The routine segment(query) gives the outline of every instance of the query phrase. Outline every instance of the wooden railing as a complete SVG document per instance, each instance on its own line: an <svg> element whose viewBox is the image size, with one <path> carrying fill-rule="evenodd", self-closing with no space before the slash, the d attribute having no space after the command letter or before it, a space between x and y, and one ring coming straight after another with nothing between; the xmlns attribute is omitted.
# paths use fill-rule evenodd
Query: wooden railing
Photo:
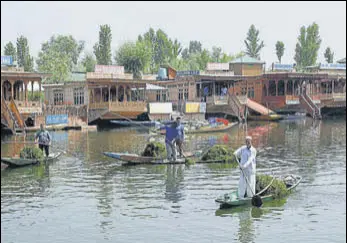
<svg viewBox="0 0 347 243"><path fill-rule="evenodd" d="M321 119L321 113L320 109L313 101L309 95L307 95L304 91L304 93L300 95L300 103L309 113L313 119Z"/></svg>
<svg viewBox="0 0 347 243"><path fill-rule="evenodd" d="M15 133L15 129L16 129L15 125L15 121L13 116L8 107L4 98L5 97L2 97L1 104L1 113L2 117L4 117L6 124L10 130L14 133Z"/></svg>
<svg viewBox="0 0 347 243"><path fill-rule="evenodd" d="M13 98L12 97L9 104L9 108L13 115L18 126L18 128L25 130L25 126L26 127L22 117L19 111Z"/></svg>
<svg viewBox="0 0 347 243"><path fill-rule="evenodd" d="M242 105L238 97L233 94L229 94L228 104L229 104L231 108L234 113L238 118L240 122L242 121L244 113L244 110Z"/></svg>

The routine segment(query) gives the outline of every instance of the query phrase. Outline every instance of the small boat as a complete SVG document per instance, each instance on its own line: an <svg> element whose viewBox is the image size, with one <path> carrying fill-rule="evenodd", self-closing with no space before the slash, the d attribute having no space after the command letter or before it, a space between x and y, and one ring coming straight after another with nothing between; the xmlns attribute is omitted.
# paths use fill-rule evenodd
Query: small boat
<svg viewBox="0 0 347 243"><path fill-rule="evenodd" d="M215 200L218 204L219 203L221 208L237 206L246 205L251 205L252 197L249 197L241 199L238 198L238 191L234 191L230 193L227 193L219 197ZM292 190L301 182L302 178L301 176L293 175L288 175L283 178L283 180L287 188L287 192ZM271 201L275 199L273 194L266 194L266 190L264 193L265 194L261 193L260 195L263 202Z"/></svg>
<svg viewBox="0 0 347 243"><path fill-rule="evenodd" d="M224 124L217 126L214 127L210 126L203 126L196 129L189 129L189 127L187 131L185 128L185 133L188 134L207 133L217 132L221 132L226 131L233 127L236 123L231 123L227 125L224 125ZM151 133L151 135L165 135L165 130L161 130L157 131L152 130Z"/></svg>
<svg viewBox="0 0 347 243"><path fill-rule="evenodd" d="M160 123L156 121L132 121L116 120L111 120L110 123L115 124L121 126L146 126L150 127L152 126L156 126L160 125Z"/></svg>
<svg viewBox="0 0 347 243"><path fill-rule="evenodd" d="M197 129L190 129L187 131L185 132L188 134L205 133L218 132L226 131L233 127L236 123L231 123L227 125L224 125L224 124L214 127L208 126L204 126Z"/></svg>
<svg viewBox="0 0 347 243"><path fill-rule="evenodd" d="M275 121L282 120L283 118L283 116L278 114L272 114L268 115L250 115L246 118L249 120L260 121Z"/></svg>
<svg viewBox="0 0 347 243"><path fill-rule="evenodd" d="M176 161L170 161L165 158L150 157L142 156L135 154L122 153L108 152L104 152L103 154L108 157L109 157L126 162L128 164L134 164L132 165L139 164L185 164L185 159L183 158L179 158L178 157Z"/></svg>
<svg viewBox="0 0 347 243"><path fill-rule="evenodd" d="M9 166L10 167L18 167L30 165L34 165L40 163L40 161L36 159L28 159L17 157L11 157L13 158L7 157L1 157L1 162ZM64 152L58 152L54 153L50 153L49 156L44 158L43 161L44 162L51 162L59 158L63 153Z"/></svg>

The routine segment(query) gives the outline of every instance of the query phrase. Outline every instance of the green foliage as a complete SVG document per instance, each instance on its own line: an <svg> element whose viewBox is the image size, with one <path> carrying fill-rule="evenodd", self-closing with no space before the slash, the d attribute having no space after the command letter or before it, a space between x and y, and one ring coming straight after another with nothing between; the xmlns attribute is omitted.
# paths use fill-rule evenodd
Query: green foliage
<svg viewBox="0 0 347 243"><path fill-rule="evenodd" d="M285 51L284 44L282 41L277 41L276 46L276 54L278 58L279 62L280 63L281 63L281 59L284 54L284 49Z"/></svg>
<svg viewBox="0 0 347 243"><path fill-rule="evenodd" d="M17 60L17 56L16 49L12 42L9 42L5 45L4 50L4 55L8 56L12 56L14 62L15 61Z"/></svg>
<svg viewBox="0 0 347 243"><path fill-rule="evenodd" d="M31 159L42 160L44 157L42 150L37 147L25 147L21 150L20 154L20 158Z"/></svg>
<svg viewBox="0 0 347 243"><path fill-rule="evenodd" d="M270 187L266 190L265 194L267 195L271 194L276 198L282 198L288 195L289 193L284 182L281 180L275 178L273 182ZM273 177L268 175L256 175L256 190L257 192L260 191L270 184L271 181Z"/></svg>
<svg viewBox="0 0 347 243"><path fill-rule="evenodd" d="M144 69L147 63L149 63L151 58L151 53L150 51L143 42L137 42L136 44L131 42L124 43L117 51L115 56L115 60L118 65L120 65L124 66L126 72L130 72L134 74L134 78L141 78L141 73Z"/></svg>
<svg viewBox="0 0 347 243"><path fill-rule="evenodd" d="M329 63L333 63L334 55L334 54L329 46L328 48L327 46L326 52L325 50L324 56L328 64Z"/></svg>
<svg viewBox="0 0 347 243"><path fill-rule="evenodd" d="M29 72L33 71L34 62L33 61L33 57L30 56L29 48L27 38L23 36L19 36L21 37L17 38L17 54L18 66L23 67L24 67L24 71L28 71Z"/></svg>
<svg viewBox="0 0 347 243"><path fill-rule="evenodd" d="M259 30L257 30L253 24L252 24L249 29L246 40L244 42L246 46L246 54L251 57L259 59L260 57L260 53L261 49L264 47L264 43L262 40L261 43L259 37L258 39L259 34Z"/></svg>
<svg viewBox="0 0 347 243"><path fill-rule="evenodd" d="M225 145L215 145L209 149L204 155L202 158L202 161L214 160L218 160L228 162L226 163L231 163L235 164L235 168L238 165L233 154L234 153L233 149L232 149Z"/></svg>
<svg viewBox="0 0 347 243"><path fill-rule="evenodd" d="M195 160L194 160L191 158L185 158L185 162L188 166L189 165L195 164Z"/></svg>
<svg viewBox="0 0 347 243"><path fill-rule="evenodd" d="M166 146L159 142L151 142L147 144L143 153L142 152L142 156L151 157L166 158L167 155L166 150Z"/></svg>
<svg viewBox="0 0 347 243"><path fill-rule="evenodd" d="M211 58L213 62L220 62L221 57L222 53L222 49L219 47L213 46L212 49L212 54Z"/></svg>
<svg viewBox="0 0 347 243"><path fill-rule="evenodd" d="M94 72L95 64L96 64L96 60L93 54L87 53L83 59L82 62L81 62L86 72Z"/></svg>
<svg viewBox="0 0 347 243"><path fill-rule="evenodd" d="M297 44L296 44L294 60L296 61L297 66L299 69L316 64L319 49L322 41L319 35L319 26L315 23L306 28L303 25L300 29L300 35L299 35Z"/></svg>
<svg viewBox="0 0 347 243"><path fill-rule="evenodd" d="M97 64L104 65L111 65L112 63L111 45L112 39L112 35L110 26L106 24L107 25L102 25L100 26L99 37L99 41L94 45L93 50L94 48L94 53L96 57Z"/></svg>
<svg viewBox="0 0 347 243"><path fill-rule="evenodd" d="M51 73L52 77L48 78L47 81L57 81L55 82L64 81L68 81L67 79L74 65L78 64L78 59L80 54L84 48L84 42L82 41L77 42L71 35L67 36L60 35L56 36L52 36L49 41L42 44L41 50L38 55L37 65L40 72L44 72Z"/></svg>
<svg viewBox="0 0 347 243"><path fill-rule="evenodd" d="M44 92L35 91L32 93L33 92L28 92L28 101L44 101Z"/></svg>

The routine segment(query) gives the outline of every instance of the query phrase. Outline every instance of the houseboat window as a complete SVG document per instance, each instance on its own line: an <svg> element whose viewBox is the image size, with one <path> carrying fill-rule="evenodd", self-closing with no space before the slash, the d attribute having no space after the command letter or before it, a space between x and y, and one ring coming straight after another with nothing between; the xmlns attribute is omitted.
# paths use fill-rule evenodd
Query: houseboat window
<svg viewBox="0 0 347 243"><path fill-rule="evenodd" d="M160 101L160 94L161 96L160 92L161 91L156 91L156 101Z"/></svg>
<svg viewBox="0 0 347 243"><path fill-rule="evenodd" d="M82 88L74 88L74 105L83 105L84 103L84 89Z"/></svg>
<svg viewBox="0 0 347 243"><path fill-rule="evenodd" d="M178 100L183 100L183 90L181 89L179 89Z"/></svg>
<svg viewBox="0 0 347 243"><path fill-rule="evenodd" d="M162 101L166 102L167 101L167 97L166 92L163 92L162 95Z"/></svg>
<svg viewBox="0 0 347 243"><path fill-rule="evenodd" d="M184 89L184 100L188 100L189 92L188 94L188 89Z"/></svg>
<svg viewBox="0 0 347 243"><path fill-rule="evenodd" d="M64 101L64 94L62 90L55 90L54 93L54 105L62 105Z"/></svg>

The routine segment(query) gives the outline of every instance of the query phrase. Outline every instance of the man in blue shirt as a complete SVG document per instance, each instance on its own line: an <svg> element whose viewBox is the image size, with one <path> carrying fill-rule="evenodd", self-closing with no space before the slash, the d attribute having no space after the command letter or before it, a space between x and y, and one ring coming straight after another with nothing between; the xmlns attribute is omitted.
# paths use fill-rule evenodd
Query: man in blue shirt
<svg viewBox="0 0 347 243"><path fill-rule="evenodd" d="M183 158L183 149L182 149L184 138L184 127L181 123L181 119L182 118L178 117L176 119L176 124L175 124L177 132L177 136L175 140L175 142L178 147L179 153L181 158L182 156Z"/></svg>
<svg viewBox="0 0 347 243"><path fill-rule="evenodd" d="M167 153L167 159L170 160L176 161L177 157L176 152L175 141L178 135L177 129L175 124L169 124L162 127L161 128L161 129L165 129L166 133L165 134L165 141Z"/></svg>

